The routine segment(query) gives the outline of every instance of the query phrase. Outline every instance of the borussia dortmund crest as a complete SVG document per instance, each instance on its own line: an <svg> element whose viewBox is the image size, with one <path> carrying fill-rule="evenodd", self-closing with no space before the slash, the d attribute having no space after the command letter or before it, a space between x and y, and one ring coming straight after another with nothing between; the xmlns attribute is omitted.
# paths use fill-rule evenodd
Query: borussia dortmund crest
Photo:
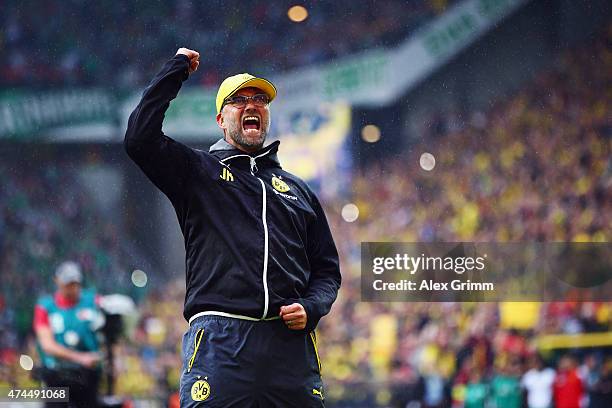
<svg viewBox="0 0 612 408"><path fill-rule="evenodd" d="M276 176L273 176L272 181L272 185L274 189L282 193L286 192L290 190L290 187L283 180Z"/></svg>
<svg viewBox="0 0 612 408"><path fill-rule="evenodd" d="M205 401L210 395L210 386L208 382L203 380L197 380L193 385L191 389L191 396L194 401Z"/></svg>

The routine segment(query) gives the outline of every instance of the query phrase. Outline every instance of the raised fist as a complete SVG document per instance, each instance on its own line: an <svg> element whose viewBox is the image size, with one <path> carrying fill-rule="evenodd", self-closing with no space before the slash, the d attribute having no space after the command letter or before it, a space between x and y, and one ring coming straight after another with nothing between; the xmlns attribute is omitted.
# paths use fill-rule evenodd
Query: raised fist
<svg viewBox="0 0 612 408"><path fill-rule="evenodd" d="M199 65L199 58L200 56L198 52L187 48L179 48L177 52L176 51L176 55L181 54L187 56L189 59L189 72L190 74L196 71Z"/></svg>

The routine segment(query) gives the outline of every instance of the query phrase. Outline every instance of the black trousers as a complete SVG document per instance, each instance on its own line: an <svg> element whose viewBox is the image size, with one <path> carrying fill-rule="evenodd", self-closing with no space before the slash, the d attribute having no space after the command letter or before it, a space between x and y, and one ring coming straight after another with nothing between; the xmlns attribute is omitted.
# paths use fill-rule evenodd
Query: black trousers
<svg viewBox="0 0 612 408"><path fill-rule="evenodd" d="M81 369L42 369L41 376L43 381L47 387L68 387L70 403L62 402L49 402L45 403L45 408L57 408L61 407L80 408L90 407L95 408L98 406L98 389L100 378L100 371L83 368Z"/></svg>
<svg viewBox="0 0 612 408"><path fill-rule="evenodd" d="M293 407L305 408L312 407L324 407L320 368L314 333L289 330L281 320L265 321L250 321L218 316L203 316L193 321L183 338L183 367L180 384L180 394L181 408L196 407L278 408Z"/></svg>

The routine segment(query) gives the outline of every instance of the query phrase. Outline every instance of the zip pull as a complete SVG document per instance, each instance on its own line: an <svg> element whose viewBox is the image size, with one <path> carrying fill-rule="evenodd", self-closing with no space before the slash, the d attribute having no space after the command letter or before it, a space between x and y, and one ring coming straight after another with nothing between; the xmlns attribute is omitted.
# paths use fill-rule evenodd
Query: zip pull
<svg viewBox="0 0 612 408"><path fill-rule="evenodd" d="M251 172L254 173L258 172L258 167L257 169L256 161L254 157L250 157L250 162Z"/></svg>

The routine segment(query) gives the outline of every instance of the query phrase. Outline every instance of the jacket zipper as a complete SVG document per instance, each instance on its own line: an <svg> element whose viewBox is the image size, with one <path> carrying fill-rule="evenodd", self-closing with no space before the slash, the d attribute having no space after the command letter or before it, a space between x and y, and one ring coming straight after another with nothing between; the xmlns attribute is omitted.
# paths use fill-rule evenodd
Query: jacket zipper
<svg viewBox="0 0 612 408"><path fill-rule="evenodd" d="M269 151L254 157L247 155L237 155L231 156L220 161L223 165L225 161L238 157L248 157L250 161L250 173L259 181L262 188L262 212L261 214L264 231L264 253L262 277L264 289L264 308L261 320L265 320L268 312L269 304L269 298L267 278L268 260L269 243L267 221L267 198L264 181L254 174L258 171L256 163L256 159L266 155Z"/></svg>

